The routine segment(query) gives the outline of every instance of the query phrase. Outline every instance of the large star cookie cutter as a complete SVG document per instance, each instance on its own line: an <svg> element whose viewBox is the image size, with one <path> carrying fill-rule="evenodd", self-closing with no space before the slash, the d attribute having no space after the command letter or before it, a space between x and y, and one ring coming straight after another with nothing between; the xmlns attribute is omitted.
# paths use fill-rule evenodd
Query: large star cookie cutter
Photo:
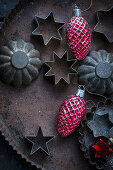
<svg viewBox="0 0 113 170"><path fill-rule="evenodd" d="M55 85L57 85L60 81L62 79L68 84L70 84L70 75L73 74L77 74L76 70L72 67L75 65L76 61L76 59L70 59L69 61L68 57L68 53L66 50L65 52L60 58L54 51L53 54L53 59L54 60L50 61L44 63L49 67L49 71L45 74L46 77L50 76L54 76L55 80ZM71 67L70 65L71 62Z"/></svg>
<svg viewBox="0 0 113 170"><path fill-rule="evenodd" d="M35 21L38 26L32 33L32 35L39 36L41 36L43 39L44 45L47 45L51 39L56 39L61 41L62 39L60 32L60 31L63 27L65 23L61 22L59 22L55 21L54 17L53 12L49 12L51 13L45 18L43 18L36 16L34 18Z"/></svg>
<svg viewBox="0 0 113 170"><path fill-rule="evenodd" d="M100 33L104 34L106 38L107 38L110 43L112 43L113 41L113 37L112 39L113 35L113 26L112 21L113 23L112 19L113 21L113 6L108 10L99 10L97 11L97 15L98 21L95 27L94 26L94 31Z"/></svg>

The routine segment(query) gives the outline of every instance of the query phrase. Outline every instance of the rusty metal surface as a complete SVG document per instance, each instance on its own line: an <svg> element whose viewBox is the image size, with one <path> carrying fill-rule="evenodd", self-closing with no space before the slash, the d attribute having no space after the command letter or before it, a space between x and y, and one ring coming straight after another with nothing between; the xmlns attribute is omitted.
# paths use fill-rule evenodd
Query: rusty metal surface
<svg viewBox="0 0 113 170"><path fill-rule="evenodd" d="M45 78L44 75L47 71L44 65L37 80L35 81L29 86L25 88L23 87L20 89L16 89L10 86L4 84L0 82L0 128L3 134L9 142L10 145L24 158L32 164L43 169L68 170L87 170L94 169L83 156L80 150L78 140L78 131L66 139L60 138L57 134L56 126L57 112L60 105L65 98L70 95L75 93L76 88L77 90L78 84L77 75L71 77L71 83L67 85L61 81L56 87L51 81L51 79ZM40 50L41 54L41 58L43 62L51 60L51 55L54 50L58 55L62 55L68 48L65 41L65 29L60 31L63 38L61 42L53 40L45 47L41 42L40 38L35 38L32 36L32 32L35 28L35 25L33 23L33 17L36 16L45 17L52 11L56 20L60 22L68 22L72 15L72 10L75 4L75 0L47 0L49 1L41 0L36 1L34 0L26 0L25 2L22 0L16 9L17 10L13 10L6 21L0 34L0 45L4 45L8 40L17 40L21 38L27 41L31 41L35 46L37 50ZM53 135L57 136L54 141L48 144L49 149L50 147L51 156L47 157L44 153L37 153L31 156L29 154L31 148L27 147L23 137L30 134L36 134L38 126L42 126L43 134L48 136ZM108 9L113 5L112 0L107 0L103 1L93 0L93 6L89 10L83 13L83 15L89 23L92 31L97 21L95 10ZM92 35L92 42L90 48L90 50L106 49L109 52L113 52L113 44L109 44L103 36L98 33L93 32ZM92 100L96 104L105 98L95 96L88 93L86 93L85 100ZM80 0L76 2L79 3L81 9L85 9L89 6L90 2L89 0L85 1ZM69 52L69 60L73 57ZM76 70L77 63L75 68Z"/></svg>

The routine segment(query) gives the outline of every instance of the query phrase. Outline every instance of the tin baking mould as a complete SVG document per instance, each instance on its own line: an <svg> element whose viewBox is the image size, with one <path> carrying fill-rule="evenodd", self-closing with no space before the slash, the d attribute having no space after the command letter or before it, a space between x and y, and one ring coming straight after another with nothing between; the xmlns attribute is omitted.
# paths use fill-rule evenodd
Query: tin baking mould
<svg viewBox="0 0 113 170"><path fill-rule="evenodd" d="M78 71L79 78L78 79L80 84L84 84L88 90L90 92L99 94L103 95L106 94L110 95L109 94L113 93L113 68L112 70L113 64L113 53L107 53L107 51L105 50L100 50L98 51L91 51L89 55L90 56L87 56L79 67L77 71Z"/></svg>
<svg viewBox="0 0 113 170"><path fill-rule="evenodd" d="M53 54L53 59L54 60L47 62L44 63L49 67L49 71L45 74L46 77L51 76L49 77L54 76L55 80L55 85L57 85L60 81L62 79L68 84L70 84L70 76L71 74L75 74L77 73L75 69L72 67L75 65L76 61L76 59L73 59L69 60L68 57L68 53L67 51L62 55L64 56L59 57L54 51ZM69 67L69 63L73 63L72 62L74 63Z"/></svg>
<svg viewBox="0 0 113 170"><path fill-rule="evenodd" d="M60 32L60 31L63 27L65 23L55 21L54 18L53 12L49 12L51 13L45 18L43 18L36 16L34 18L35 22L38 26L32 33L32 35L38 36L42 36L43 39L44 45L47 45L51 39L63 40L62 39Z"/></svg>
<svg viewBox="0 0 113 170"><path fill-rule="evenodd" d="M38 50L35 50L33 44L32 44L23 40L21 39L17 41L9 41L6 46L2 46L0 49L0 76L2 81L7 84L12 84L17 87L19 87L23 85L28 85L33 81L31 80L36 79L39 73L39 69L40 69L42 64L39 58L40 58L40 54Z"/></svg>
<svg viewBox="0 0 113 170"><path fill-rule="evenodd" d="M94 26L94 31L97 32L104 34L106 38L107 38L110 43L112 43L113 41L113 27L112 23L113 17L113 7L112 7L108 10L99 10L97 11L97 15L98 21L95 27Z"/></svg>
<svg viewBox="0 0 113 170"><path fill-rule="evenodd" d="M96 165L97 169L103 169L108 168L108 170L111 170L113 167L113 153L107 158L105 162L98 161L98 159L96 160L92 160L91 158L90 147L94 145L99 138L104 138L110 140L108 141L112 141L113 137L113 121L112 117L113 109L113 101L109 100L106 100L104 103L102 102L99 103L97 107L92 107L91 111L88 113L87 113L86 117L82 122L82 127L79 132L80 132L79 142L81 143L81 149L84 153L85 158L88 158L91 165Z"/></svg>

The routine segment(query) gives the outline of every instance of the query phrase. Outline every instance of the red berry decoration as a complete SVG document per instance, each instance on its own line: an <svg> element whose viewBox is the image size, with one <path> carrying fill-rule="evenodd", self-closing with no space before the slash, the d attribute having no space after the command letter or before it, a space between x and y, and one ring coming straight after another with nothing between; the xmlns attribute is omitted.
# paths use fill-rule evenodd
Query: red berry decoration
<svg viewBox="0 0 113 170"><path fill-rule="evenodd" d="M108 143L109 142L105 142L101 139L99 139L95 145L91 147L94 149L95 149L95 159L98 158L102 158L107 159L110 154L113 153L113 151L110 147Z"/></svg>
<svg viewBox="0 0 113 170"><path fill-rule="evenodd" d="M67 26L66 36L66 40L69 47L72 53L78 61L79 60L83 60L86 56L88 52L89 47L91 38L90 34L90 30L89 26L87 22L81 15L81 10L79 9L74 9L73 12L74 10L74 15L71 19Z"/></svg>
<svg viewBox="0 0 113 170"><path fill-rule="evenodd" d="M76 95L71 96L67 98L61 106L59 110L59 112L57 122L57 126L58 132L61 137L66 137L73 133L74 131L79 125L81 121L81 120L86 112L86 104L83 98L82 98L84 95L85 90L81 89L78 89Z"/></svg>

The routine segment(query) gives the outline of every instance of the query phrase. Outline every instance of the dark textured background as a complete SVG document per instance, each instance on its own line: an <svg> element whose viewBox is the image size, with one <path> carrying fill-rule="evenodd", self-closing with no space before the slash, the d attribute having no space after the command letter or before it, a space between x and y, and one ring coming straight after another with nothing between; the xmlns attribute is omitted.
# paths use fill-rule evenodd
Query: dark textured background
<svg viewBox="0 0 113 170"><path fill-rule="evenodd" d="M31 167L31 166L28 162L28 165L25 160L24 160L19 156L17 155L15 151L12 150L12 146L11 148L8 144L8 142L6 142L3 136L2 137L0 133L0 170L32 170L30 169L35 170L37 169L35 167Z"/></svg>
<svg viewBox="0 0 113 170"><path fill-rule="evenodd" d="M18 2L18 0L0 0L0 28L4 19L7 15L8 11L10 11Z"/></svg>
<svg viewBox="0 0 113 170"><path fill-rule="evenodd" d="M0 170L32 170L30 169L35 170L37 169L30 166L32 165L26 163L26 161L22 159L21 158L21 157L17 155L15 151L12 150L12 149L5 140L4 138L1 134L0 132ZM18 0L0 0L0 27L1 27L3 20L7 15L8 11L14 7L18 2Z"/></svg>

